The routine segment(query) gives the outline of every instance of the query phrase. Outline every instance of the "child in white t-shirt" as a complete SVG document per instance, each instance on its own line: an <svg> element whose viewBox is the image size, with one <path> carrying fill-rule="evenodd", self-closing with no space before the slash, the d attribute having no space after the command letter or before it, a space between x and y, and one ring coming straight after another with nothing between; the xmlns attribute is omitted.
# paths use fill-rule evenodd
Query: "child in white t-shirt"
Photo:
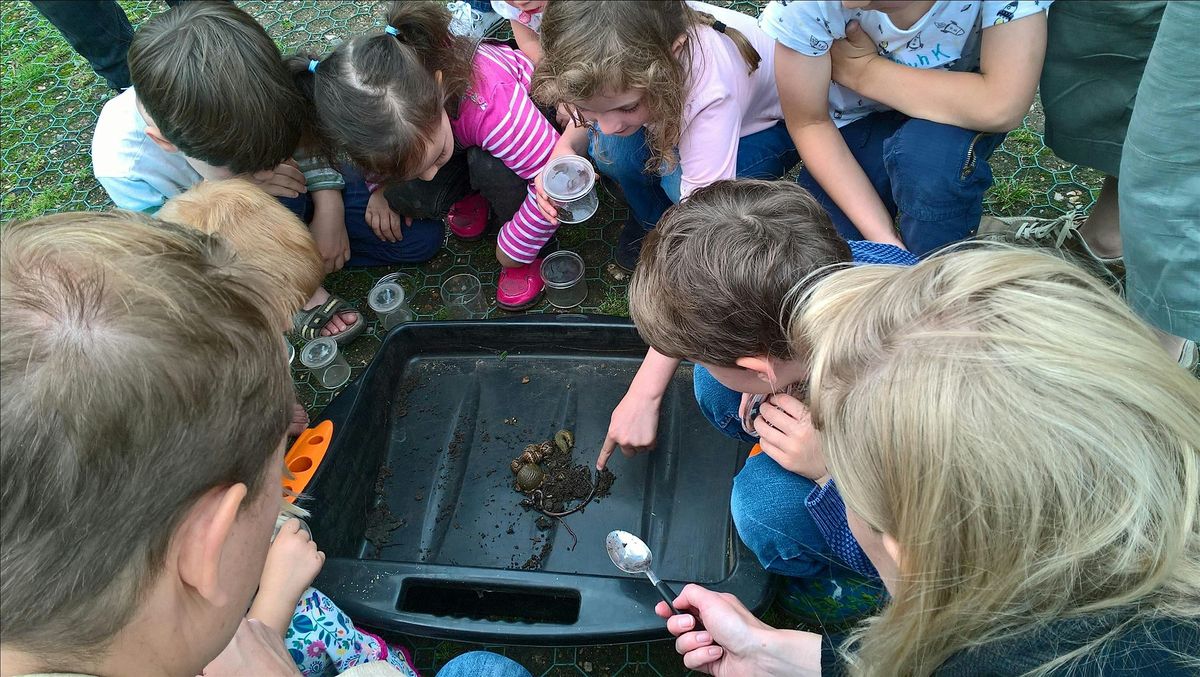
<svg viewBox="0 0 1200 677"><path fill-rule="evenodd" d="M541 59L540 30L544 10L549 0L491 0L492 10L509 21L513 36L519 48L536 66Z"/></svg>
<svg viewBox="0 0 1200 677"><path fill-rule="evenodd" d="M759 25L778 42L775 64L778 87L789 130L806 165L798 181L819 197L844 237L900 244L920 255L969 235L978 225L984 193L993 181L987 160L1006 132L1019 125L1035 94L1045 48L1047 0L969 0L896 2L776 0L763 11ZM899 234L892 222L899 212Z"/></svg>

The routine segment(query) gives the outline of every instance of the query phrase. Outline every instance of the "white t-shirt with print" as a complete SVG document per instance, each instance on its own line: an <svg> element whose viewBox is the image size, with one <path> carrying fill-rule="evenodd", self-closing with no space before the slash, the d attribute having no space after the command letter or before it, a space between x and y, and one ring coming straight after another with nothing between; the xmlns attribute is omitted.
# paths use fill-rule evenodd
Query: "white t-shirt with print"
<svg viewBox="0 0 1200 677"><path fill-rule="evenodd" d="M492 10L505 19L519 23L527 27L535 33L540 33L540 27L543 16L543 12L532 13L521 10L511 5L504 0L491 0Z"/></svg>
<svg viewBox="0 0 1200 677"><path fill-rule="evenodd" d="M852 20L857 20L876 44L880 55L902 64L917 68L937 68L966 72L976 72L979 67L981 34L984 29L1045 11L1054 0L939 0L907 30L898 29L884 12L846 9L838 0L773 0L760 16L760 25L764 31L786 47L808 56L821 56L828 52L834 40L845 37L845 27ZM841 127L874 112L888 110L886 106L835 83L831 83L829 95L830 114L837 126Z"/></svg>

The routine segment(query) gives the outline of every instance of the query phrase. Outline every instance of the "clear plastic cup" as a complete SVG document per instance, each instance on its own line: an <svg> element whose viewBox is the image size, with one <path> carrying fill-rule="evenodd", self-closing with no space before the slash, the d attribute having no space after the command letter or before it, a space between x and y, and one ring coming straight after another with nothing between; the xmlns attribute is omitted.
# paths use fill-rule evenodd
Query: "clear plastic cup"
<svg viewBox="0 0 1200 677"><path fill-rule="evenodd" d="M597 211L599 200L595 188L596 175L589 160L577 155L568 155L555 158L544 167L541 173L543 189L557 208L557 218L561 223L572 224L583 222L592 216Z"/></svg>
<svg viewBox="0 0 1200 677"><path fill-rule="evenodd" d="M489 309L489 304L483 295L480 281L473 275L466 273L461 273L453 276L444 281L441 287L442 298L451 319L479 319L485 317Z"/></svg>
<svg viewBox="0 0 1200 677"><path fill-rule="evenodd" d="M321 337L311 341L302 348L300 355L301 362L313 375L324 388L335 389L345 385L350 379L351 369L345 358L340 352L337 342L331 337Z"/></svg>
<svg viewBox="0 0 1200 677"><path fill-rule="evenodd" d="M546 297L550 304L557 308L566 309L573 308L581 304L588 294L587 282L584 277L585 267L583 259L577 253L561 250L548 255L542 262L540 272L545 284Z"/></svg>
<svg viewBox="0 0 1200 677"><path fill-rule="evenodd" d="M411 309L407 305L403 287L394 282L378 284L368 292L368 305L377 315L384 331L389 331L400 323L411 321L413 317Z"/></svg>

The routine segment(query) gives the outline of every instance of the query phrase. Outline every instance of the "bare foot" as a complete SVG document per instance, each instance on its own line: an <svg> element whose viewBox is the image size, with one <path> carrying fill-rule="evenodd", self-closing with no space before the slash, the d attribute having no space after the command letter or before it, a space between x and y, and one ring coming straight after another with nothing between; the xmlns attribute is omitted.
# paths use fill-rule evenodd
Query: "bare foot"
<svg viewBox="0 0 1200 677"><path fill-rule="evenodd" d="M352 311L343 311L334 316L320 331L320 336L334 336L345 331L358 320L359 313ZM305 311L319 306L327 301L331 295L323 286L318 289L304 306Z"/></svg>

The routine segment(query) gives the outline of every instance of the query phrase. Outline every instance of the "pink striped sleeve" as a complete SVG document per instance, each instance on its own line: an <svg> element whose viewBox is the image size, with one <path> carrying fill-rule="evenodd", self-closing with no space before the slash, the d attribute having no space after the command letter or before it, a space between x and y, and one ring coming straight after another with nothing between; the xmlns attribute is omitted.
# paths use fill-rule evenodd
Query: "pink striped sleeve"
<svg viewBox="0 0 1200 677"><path fill-rule="evenodd" d="M520 83L506 79L494 86L490 93L489 104L482 114L479 129L483 137L480 146L502 161L505 165L521 177L530 181L528 194L524 203L511 220L502 227L498 239L498 245L505 254L518 262L527 263L535 259L538 251L553 235L557 228L545 219L537 205L533 180L548 161L559 136L557 132L529 97L527 89Z"/></svg>

